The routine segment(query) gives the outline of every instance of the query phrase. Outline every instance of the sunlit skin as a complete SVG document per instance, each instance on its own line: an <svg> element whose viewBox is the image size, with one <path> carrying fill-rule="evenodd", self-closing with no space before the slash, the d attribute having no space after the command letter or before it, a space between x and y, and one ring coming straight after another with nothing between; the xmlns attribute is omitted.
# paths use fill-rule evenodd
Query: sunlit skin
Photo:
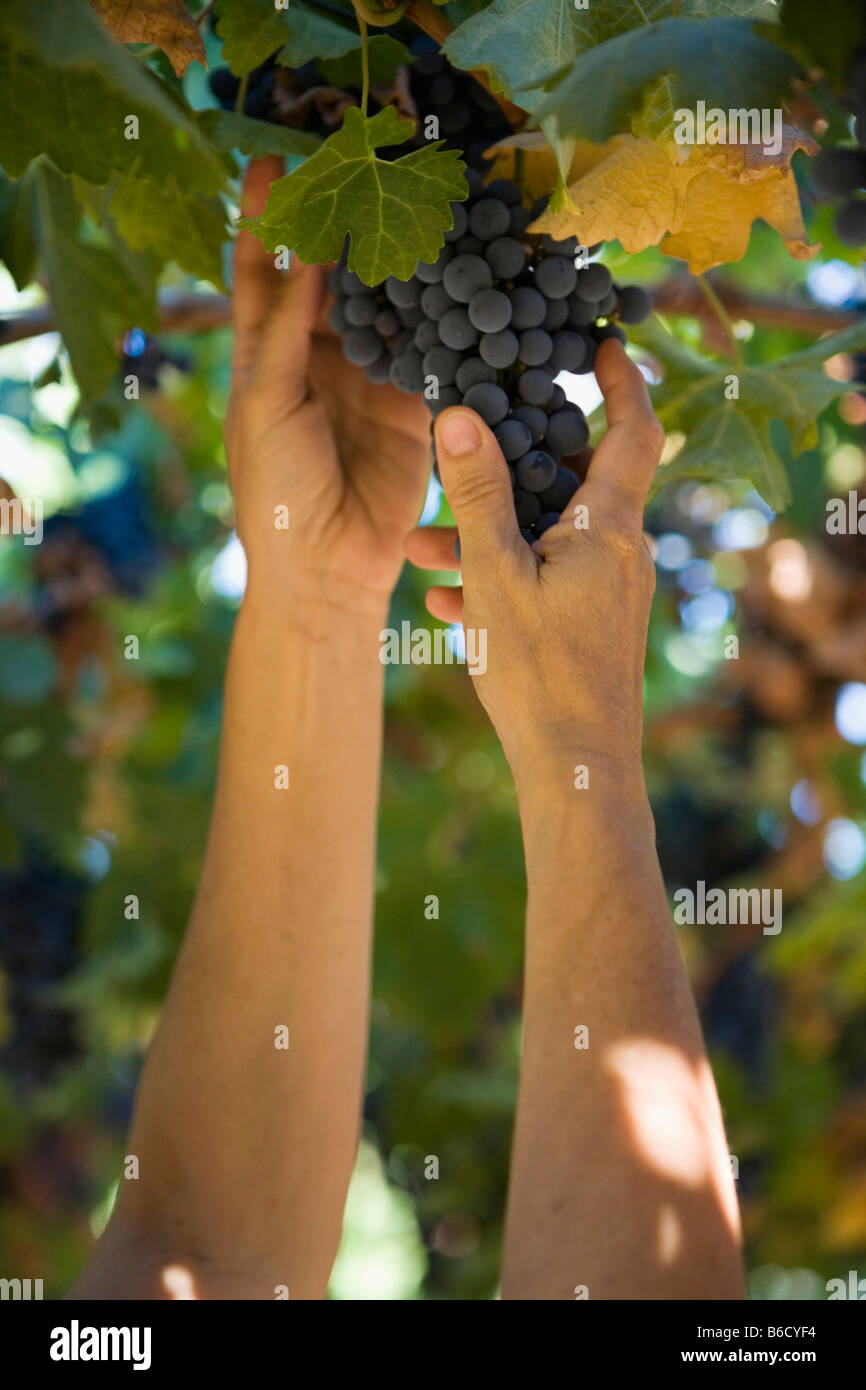
<svg viewBox="0 0 866 1390"><path fill-rule="evenodd" d="M573 503L587 510L578 517L572 508L530 548L518 532L506 466L491 431L461 406L442 413L436 422L437 458L461 540L462 588L431 587L427 605L437 617L487 630L487 668L473 684L499 735L515 776L525 847L528 890L523 1056L511 1170L502 1284L504 1298L572 1299L578 1287L592 1299L743 1298L736 1202L720 1112L655 853L654 828L641 768L642 678L655 571L641 533L644 502L664 442L641 375L618 342L606 341L595 362L609 425ZM415 563L435 569L455 568L452 530L411 533L406 551ZM589 1048L575 1049L576 1027L588 1028Z"/></svg>
<svg viewBox="0 0 866 1390"><path fill-rule="evenodd" d="M235 259L235 351L227 436L228 462L250 577L232 643L226 684L218 786L201 881L157 1034L148 1055L126 1152L138 1157L139 1178L122 1182L114 1213L71 1297L120 1299L321 1299L326 1292L359 1134L367 1035L383 676L378 640L406 549L416 563L453 570L453 530L413 531L429 472L428 419L422 401L373 385L344 360L326 324L323 270L298 266L286 282L256 239L242 233ZM436 424L440 466L462 541L464 589L431 588L430 611L488 631L488 670L474 682L515 772L526 851L528 887L524 1057L514 1146L503 1279L504 1297L571 1298L579 1284L595 1297L740 1297L739 1238L720 1115L660 878L640 764L641 688L653 569L641 537L641 507L662 443L640 376L617 343L603 345L597 365L610 423L579 496L590 507L590 530L576 532L567 516L530 550L517 532L507 470L492 435L471 411L445 410ZM244 211L256 214L280 165L268 159L251 165L244 190ZM451 450L468 427L477 445L459 458ZM590 768L590 788L574 790L574 765ZM589 1050L573 1047L578 1024L589 1027ZM288 508L288 531L273 523Z"/></svg>

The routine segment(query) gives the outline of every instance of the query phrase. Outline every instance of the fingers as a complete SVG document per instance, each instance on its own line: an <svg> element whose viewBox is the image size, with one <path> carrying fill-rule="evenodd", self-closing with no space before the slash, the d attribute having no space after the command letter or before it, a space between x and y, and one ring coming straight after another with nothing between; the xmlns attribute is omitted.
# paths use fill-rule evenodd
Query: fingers
<svg viewBox="0 0 866 1390"><path fill-rule="evenodd" d="M319 265L305 265L293 258L291 273L284 280L276 303L265 323L252 375L256 383L274 394L286 411L291 412L305 399L308 391L307 376L313 336L325 292L324 268Z"/></svg>
<svg viewBox="0 0 866 1390"><path fill-rule="evenodd" d="M464 407L451 407L442 412L435 421L436 455L443 486L456 521L460 537L462 565L471 569L475 561L510 552L514 553L521 540L515 514L512 488L506 463L494 435L475 412Z"/></svg>
<svg viewBox="0 0 866 1390"><path fill-rule="evenodd" d="M439 620L450 624L462 622L464 610L463 591L462 587L433 586L428 590L425 600L426 606L431 615Z"/></svg>
<svg viewBox="0 0 866 1390"><path fill-rule="evenodd" d="M250 369L259 345L259 334L282 278L275 266L273 257L258 238L246 230L241 230L235 244L233 264L233 318L234 332L233 371L244 376ZM283 161L275 155L249 162L243 184L241 210L244 217L254 217L260 214L267 199L271 183L283 174Z"/></svg>
<svg viewBox="0 0 866 1390"><path fill-rule="evenodd" d="M603 341L596 358L595 374L604 398L608 429L593 456L587 473L594 492L606 494L612 504L622 508L630 518L640 520L648 491L664 444L664 432L653 411L643 376L616 338Z"/></svg>
<svg viewBox="0 0 866 1390"><path fill-rule="evenodd" d="M461 567L454 552L454 543L458 537L457 528L449 526L439 527L418 527L408 534L405 543L405 553L412 564L421 569L444 571L457 571Z"/></svg>

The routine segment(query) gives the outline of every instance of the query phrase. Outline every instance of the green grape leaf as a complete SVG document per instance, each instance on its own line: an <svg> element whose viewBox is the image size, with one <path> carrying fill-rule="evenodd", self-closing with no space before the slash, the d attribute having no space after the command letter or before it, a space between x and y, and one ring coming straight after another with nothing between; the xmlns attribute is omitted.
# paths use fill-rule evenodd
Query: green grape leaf
<svg viewBox="0 0 866 1390"><path fill-rule="evenodd" d="M216 7L217 21L216 30L223 42L222 58L236 76L243 76L268 59L285 41L287 33L287 12L276 9L272 0L217 0Z"/></svg>
<svg viewBox="0 0 866 1390"><path fill-rule="evenodd" d="M412 56L408 49L388 34L371 36L369 43L370 84L373 88L389 86L392 82L398 67L411 63ZM326 80L331 86L344 90L348 88L360 88L362 84L361 50L359 46L340 57L321 61L319 65Z"/></svg>
<svg viewBox="0 0 866 1390"><path fill-rule="evenodd" d="M852 383L832 379L822 370L821 363L836 353L866 349L866 321L787 357L768 365L739 367L709 361L676 343L675 339L647 325L634 335L668 367L664 381L652 391L654 407L666 430L685 433L685 443L668 464L659 466L650 494L651 498L668 482L688 477L722 480L748 479L772 509L781 511L790 504L791 496L785 465L773 439L772 425L777 422L786 428L794 457L817 443L816 419L823 409L852 388Z"/></svg>
<svg viewBox="0 0 866 1390"><path fill-rule="evenodd" d="M134 325L155 331L154 285L147 292L129 268L106 247L83 240L80 235L80 214L71 182L43 158L32 167L31 175L37 207L41 260L58 326L83 397L92 398L104 390L118 366L118 342L124 332Z"/></svg>
<svg viewBox="0 0 866 1390"><path fill-rule="evenodd" d="M36 232L34 220L34 204L32 183L27 177L17 181L10 180L0 172L0 259L6 266L19 291L32 282L35 274L37 255Z"/></svg>
<svg viewBox="0 0 866 1390"><path fill-rule="evenodd" d="M540 97L540 90L553 73L566 67L587 50L630 31L643 35L653 22L682 15L705 18L715 15L744 16L772 20L777 12L772 0L642 0L640 6L632 0L605 0L604 4L590 3L587 8L577 9L572 0L495 0L455 29L443 43L443 50L455 67L485 70L495 91L504 93L526 109L533 109Z"/></svg>
<svg viewBox="0 0 866 1390"><path fill-rule="evenodd" d="M236 76L244 76L276 54L277 61L284 66L298 67L313 59L336 60L361 48L361 38L350 11L346 15L346 26L326 16L304 8L294 0L287 10L276 10L272 0L217 0L216 11L218 16L217 31L223 42L222 57Z"/></svg>
<svg viewBox="0 0 866 1390"><path fill-rule="evenodd" d="M184 191L172 178L161 185L149 179L123 175L118 181L110 202L109 211L118 232L133 251L151 253L163 265L173 261L191 274L211 282L221 289L225 288L222 269L222 247L227 235L225 209L220 197L209 197L190 191Z"/></svg>
<svg viewBox="0 0 866 1390"><path fill-rule="evenodd" d="M61 172L77 175L94 184L107 184L115 174L139 165L147 177L165 178L173 174L185 186L212 193L225 185L226 173L222 160L205 140L185 102L110 37L85 0L65 0L64 5L26 6L11 0L0 0L0 163L9 175L19 177L33 158L44 153Z"/></svg>
<svg viewBox="0 0 866 1390"><path fill-rule="evenodd" d="M238 113L209 109L198 113L198 122L216 150L224 153L236 149L256 159L271 154L303 157L314 153L322 143L322 137L315 133L275 124Z"/></svg>
<svg viewBox="0 0 866 1390"><path fill-rule="evenodd" d="M401 120L391 106L366 119L357 107L347 108L343 124L302 167L273 183L261 218L240 220L240 225L254 231L272 251L282 243L294 249L304 262L325 262L339 259L347 234L350 239L347 265L368 284L376 284L389 275L409 279L419 261L434 260L454 219L449 204L467 197L462 161L456 151L439 149L440 141L388 163L376 157L375 149L404 143L414 132L413 123Z"/></svg>
<svg viewBox="0 0 866 1390"><path fill-rule="evenodd" d="M800 66L791 55L754 32L748 20L727 18L701 19L666 19L617 36L581 55L556 82L553 93L534 110L539 121L555 117L559 133L601 142L629 125L630 118L640 111L648 95L658 100L658 79L667 77L669 110L695 109L699 100L711 108L759 108L779 106Z"/></svg>

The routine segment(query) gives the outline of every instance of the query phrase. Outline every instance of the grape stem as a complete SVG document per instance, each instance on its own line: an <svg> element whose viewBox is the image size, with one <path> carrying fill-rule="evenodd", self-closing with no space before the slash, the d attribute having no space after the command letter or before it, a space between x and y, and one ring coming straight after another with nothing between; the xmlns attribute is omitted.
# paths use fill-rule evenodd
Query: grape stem
<svg viewBox="0 0 866 1390"><path fill-rule="evenodd" d="M356 8L356 14L361 40L362 80L361 108L363 116L367 117L370 84L369 45L367 24L360 11Z"/></svg>
<svg viewBox="0 0 866 1390"><path fill-rule="evenodd" d="M243 114L243 111L249 83L249 73L245 73L241 78L235 102L235 111Z"/></svg>
<svg viewBox="0 0 866 1390"><path fill-rule="evenodd" d="M731 347L733 356L738 367L743 367L743 360L741 347L735 332L733 323L725 307L711 282L705 274L700 274L695 278L705 298L715 314Z"/></svg>
<svg viewBox="0 0 866 1390"><path fill-rule="evenodd" d="M441 45L453 31L454 27L438 8L427 0L412 0L406 11L406 16L421 30ZM480 70L472 70L469 75L483 87L495 100L514 129L518 129L524 125L527 118L527 112L500 94L492 91L486 74Z"/></svg>

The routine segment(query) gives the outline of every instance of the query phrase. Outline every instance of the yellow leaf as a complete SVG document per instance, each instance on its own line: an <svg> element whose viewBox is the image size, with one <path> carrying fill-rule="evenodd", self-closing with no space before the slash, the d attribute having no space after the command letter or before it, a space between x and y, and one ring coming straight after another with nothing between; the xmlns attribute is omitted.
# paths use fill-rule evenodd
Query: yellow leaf
<svg viewBox="0 0 866 1390"><path fill-rule="evenodd" d="M770 157L747 145L699 145L685 153L682 146L621 134L600 146L578 141L569 175L568 202L560 211L547 210L529 229L562 238L574 235L584 244L617 239L630 254L658 244L664 253L685 260L693 274L744 256L754 219L762 218L780 233L795 259L811 258L819 249L808 244L790 161L795 149L817 150L815 142L794 127L786 127L781 153ZM539 176L548 169L547 158L535 148L532 156Z"/></svg>
<svg viewBox="0 0 866 1390"><path fill-rule="evenodd" d="M165 52L178 76L182 76L191 62L199 61L206 67L206 54L204 42L192 17L182 0L91 0L92 7L96 10L114 38L121 43L144 43L153 44Z"/></svg>

